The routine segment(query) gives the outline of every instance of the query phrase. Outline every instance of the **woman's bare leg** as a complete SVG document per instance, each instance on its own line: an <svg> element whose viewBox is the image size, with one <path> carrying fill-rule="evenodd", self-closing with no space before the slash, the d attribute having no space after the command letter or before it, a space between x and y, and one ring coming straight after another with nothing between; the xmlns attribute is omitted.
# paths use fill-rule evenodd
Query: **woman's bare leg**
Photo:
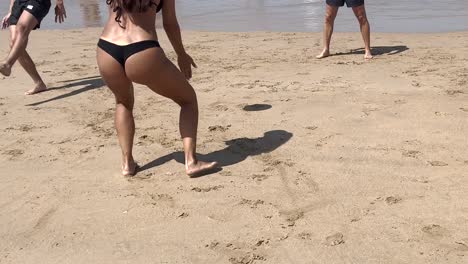
<svg viewBox="0 0 468 264"><path fill-rule="evenodd" d="M179 128L183 143L185 155L185 163L186 173L191 177L212 169L217 166L217 162L209 162L209 163L198 161L196 157L196 144L198 120L198 108L196 95L194 90L179 70L166 57L162 49L158 48L151 48L133 55L126 61L126 73L129 79L137 83L144 84L157 93L173 100L181 107Z"/></svg>
<svg viewBox="0 0 468 264"><path fill-rule="evenodd" d="M97 55L98 66L102 77L104 81L114 94L116 99L115 125L119 142L122 152L122 174L125 176L135 175L137 169L137 165L134 160L132 152L135 129L135 125L133 116L134 96L132 82L127 77L123 68L115 59L105 52L98 48Z"/></svg>

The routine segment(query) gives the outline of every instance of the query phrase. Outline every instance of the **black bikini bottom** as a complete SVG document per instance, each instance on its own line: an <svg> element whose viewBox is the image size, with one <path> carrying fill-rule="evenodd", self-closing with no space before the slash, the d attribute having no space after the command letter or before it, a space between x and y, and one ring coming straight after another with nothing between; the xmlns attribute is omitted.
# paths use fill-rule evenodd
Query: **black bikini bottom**
<svg viewBox="0 0 468 264"><path fill-rule="evenodd" d="M114 58L116 60L125 68L125 63L128 58L133 55L144 50L155 47L160 47L159 42L154 40L147 40L133 43L126 45L117 45L102 39L99 39L97 46Z"/></svg>

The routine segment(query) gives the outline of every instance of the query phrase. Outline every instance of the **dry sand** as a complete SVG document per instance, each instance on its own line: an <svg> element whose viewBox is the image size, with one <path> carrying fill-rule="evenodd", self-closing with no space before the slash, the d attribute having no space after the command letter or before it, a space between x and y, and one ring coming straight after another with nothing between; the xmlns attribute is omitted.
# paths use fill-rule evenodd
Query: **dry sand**
<svg viewBox="0 0 468 264"><path fill-rule="evenodd" d="M24 96L23 92L31 88L31 80L17 64L11 77L0 79L0 263L359 263L461 263L468 263L468 46L468 32L440 34L373 34L375 60L364 62L362 51L348 52L363 45L359 33L337 33L333 40L333 51L342 53L321 61L313 58L320 52L321 35L316 33L220 33L184 32L186 48L199 65L192 81L200 101L199 152L206 158L219 160L224 168L221 172L195 179L188 179L180 162L181 143L178 137L178 106L140 86L136 87L136 123L135 156L144 169L130 179L120 176L120 153L113 125L114 98L99 78L95 60L95 47L100 29L63 31L36 31L30 38L29 50L51 90L35 96ZM2 55L7 53L7 31L0 34ZM175 56L165 36L161 36L163 46L172 60Z"/></svg>

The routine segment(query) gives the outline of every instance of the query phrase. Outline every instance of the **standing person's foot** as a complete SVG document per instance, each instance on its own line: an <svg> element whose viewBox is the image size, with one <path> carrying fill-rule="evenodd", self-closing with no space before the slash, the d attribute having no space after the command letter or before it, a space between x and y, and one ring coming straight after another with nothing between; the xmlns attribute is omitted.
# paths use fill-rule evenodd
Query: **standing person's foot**
<svg viewBox="0 0 468 264"><path fill-rule="evenodd" d="M128 162L122 166L122 175L125 176L134 176L136 173L139 167L137 163L133 161L129 162Z"/></svg>
<svg viewBox="0 0 468 264"><path fill-rule="evenodd" d="M187 163L186 166L186 174L190 177L196 177L216 168L219 164L216 162L208 162L196 161L198 162Z"/></svg>
<svg viewBox="0 0 468 264"><path fill-rule="evenodd" d="M39 93L44 91L47 90L47 86L42 82L38 83L40 84L36 84L36 86L32 89L25 92L25 95L31 95Z"/></svg>
<svg viewBox="0 0 468 264"><path fill-rule="evenodd" d="M330 56L330 53L328 49L324 49L321 54L317 55L316 58L319 59L325 58Z"/></svg>
<svg viewBox="0 0 468 264"><path fill-rule="evenodd" d="M371 50L366 50L365 53L364 58L367 59L372 59L373 57L372 52L371 54Z"/></svg>
<svg viewBox="0 0 468 264"><path fill-rule="evenodd" d="M5 62L1 62L0 65L0 73L5 76L10 76L11 72L11 66Z"/></svg>

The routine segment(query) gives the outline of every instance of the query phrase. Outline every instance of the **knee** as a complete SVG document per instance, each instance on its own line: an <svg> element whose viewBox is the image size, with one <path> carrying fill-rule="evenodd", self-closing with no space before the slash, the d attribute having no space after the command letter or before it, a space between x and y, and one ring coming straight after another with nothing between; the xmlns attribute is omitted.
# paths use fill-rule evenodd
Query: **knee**
<svg viewBox="0 0 468 264"><path fill-rule="evenodd" d="M132 98L122 98L116 97L116 104L118 108L122 107L129 111L133 111L134 101Z"/></svg>
<svg viewBox="0 0 468 264"><path fill-rule="evenodd" d="M366 15L362 14L357 14L359 15L356 15L357 20L359 21L360 25L364 25L368 23L368 21Z"/></svg>
<svg viewBox="0 0 468 264"><path fill-rule="evenodd" d="M186 107L191 108L198 109L197 97L196 96L195 92L193 91L194 92L190 94L180 98L174 98L174 102L178 104L181 107Z"/></svg>
<svg viewBox="0 0 468 264"><path fill-rule="evenodd" d="M21 23L18 23L16 26L16 34L19 38L19 36L24 36L22 37L26 36L27 38L27 34L29 33L29 28L25 25Z"/></svg>
<svg viewBox="0 0 468 264"><path fill-rule="evenodd" d="M16 39L11 39L9 43L10 50L13 46L15 41L15 40Z"/></svg>
<svg viewBox="0 0 468 264"><path fill-rule="evenodd" d="M331 14L326 14L325 17L325 23L328 24L333 24L335 19L335 16Z"/></svg>

